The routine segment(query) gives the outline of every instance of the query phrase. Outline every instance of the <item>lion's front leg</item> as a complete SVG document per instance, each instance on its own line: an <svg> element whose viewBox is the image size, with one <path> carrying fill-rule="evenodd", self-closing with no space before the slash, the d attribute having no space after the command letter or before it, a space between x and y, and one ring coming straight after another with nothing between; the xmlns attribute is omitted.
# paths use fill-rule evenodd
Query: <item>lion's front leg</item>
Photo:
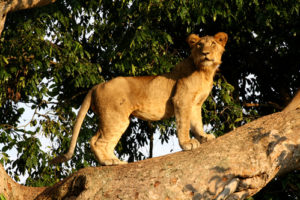
<svg viewBox="0 0 300 200"><path fill-rule="evenodd" d="M191 116L191 130L196 139L201 143L203 143L209 140L214 139L215 139L215 136L211 134L206 134L203 129L202 117L201 110L201 106L199 105L192 107Z"/></svg>
<svg viewBox="0 0 300 200"><path fill-rule="evenodd" d="M181 148L184 150L190 150L198 148L200 145L199 141L195 139L191 139L190 136L189 132L190 128L191 110L191 101L185 101L182 99L178 100L177 98L173 98L174 107L175 119L176 117L177 134Z"/></svg>

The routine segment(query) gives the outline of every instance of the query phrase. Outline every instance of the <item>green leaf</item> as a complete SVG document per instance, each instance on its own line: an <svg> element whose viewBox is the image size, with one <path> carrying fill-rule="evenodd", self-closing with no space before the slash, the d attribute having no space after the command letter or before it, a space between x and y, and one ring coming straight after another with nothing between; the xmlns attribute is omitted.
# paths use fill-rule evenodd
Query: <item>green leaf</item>
<svg viewBox="0 0 300 200"><path fill-rule="evenodd" d="M215 22L217 18L217 14L215 12L213 16L213 21Z"/></svg>
<svg viewBox="0 0 300 200"><path fill-rule="evenodd" d="M0 200L6 200L5 196L2 194L0 194Z"/></svg>
<svg viewBox="0 0 300 200"><path fill-rule="evenodd" d="M169 43L173 44L173 42L172 38L168 33L166 36Z"/></svg>
<svg viewBox="0 0 300 200"><path fill-rule="evenodd" d="M9 64L9 62L6 57L3 56L2 58L5 63L5 64Z"/></svg>

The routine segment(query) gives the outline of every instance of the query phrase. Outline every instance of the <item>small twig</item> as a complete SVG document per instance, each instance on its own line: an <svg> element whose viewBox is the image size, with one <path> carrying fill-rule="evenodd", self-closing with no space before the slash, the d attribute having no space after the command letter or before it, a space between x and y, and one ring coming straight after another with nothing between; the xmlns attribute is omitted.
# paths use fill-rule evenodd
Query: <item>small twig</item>
<svg viewBox="0 0 300 200"><path fill-rule="evenodd" d="M271 107L281 110L283 109L283 107L274 102L269 101L269 102L263 104L255 103L250 103L244 102L243 105L245 107Z"/></svg>

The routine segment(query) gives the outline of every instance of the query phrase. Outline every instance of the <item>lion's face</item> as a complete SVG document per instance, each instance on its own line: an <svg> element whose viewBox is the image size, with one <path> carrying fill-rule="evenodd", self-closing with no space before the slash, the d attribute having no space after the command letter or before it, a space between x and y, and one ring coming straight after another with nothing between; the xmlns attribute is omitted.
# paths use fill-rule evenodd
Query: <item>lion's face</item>
<svg viewBox="0 0 300 200"><path fill-rule="evenodd" d="M194 64L199 67L204 66L217 66L221 64L221 58L223 53L225 49L224 48L228 38L227 34L223 32L220 32L213 36L209 36L199 37L198 35L192 34L188 37L187 41L191 48L191 55L194 61Z"/></svg>

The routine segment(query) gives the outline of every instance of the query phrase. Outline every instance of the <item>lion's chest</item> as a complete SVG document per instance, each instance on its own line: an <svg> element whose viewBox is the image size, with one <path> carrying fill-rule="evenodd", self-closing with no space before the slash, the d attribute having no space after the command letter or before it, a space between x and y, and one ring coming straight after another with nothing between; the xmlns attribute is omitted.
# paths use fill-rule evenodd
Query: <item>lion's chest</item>
<svg viewBox="0 0 300 200"><path fill-rule="evenodd" d="M208 92L202 92L200 93L195 95L193 99L193 105L196 105L203 104L204 100L205 101L209 94Z"/></svg>
<svg viewBox="0 0 300 200"><path fill-rule="evenodd" d="M199 87L199 89L195 92L194 92L192 100L193 101L192 104L195 105L203 104L203 103L207 98L212 88L212 85L208 84L204 87Z"/></svg>

